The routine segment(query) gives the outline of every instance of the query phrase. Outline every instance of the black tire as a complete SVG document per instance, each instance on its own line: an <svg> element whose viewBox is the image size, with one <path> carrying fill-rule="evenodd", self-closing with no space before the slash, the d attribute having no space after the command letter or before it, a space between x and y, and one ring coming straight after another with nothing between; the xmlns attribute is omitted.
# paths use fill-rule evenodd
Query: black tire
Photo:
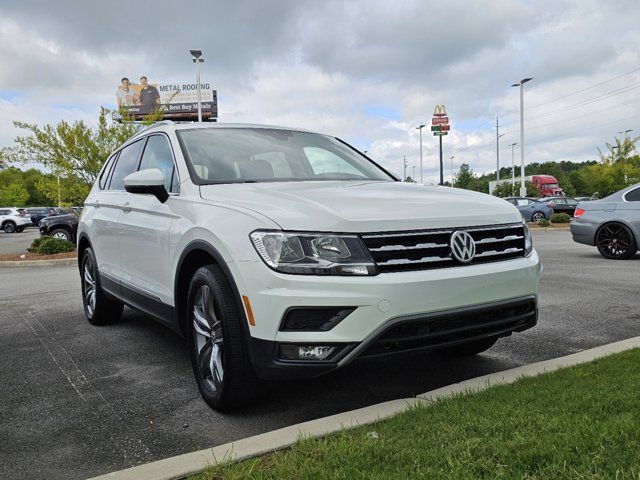
<svg viewBox="0 0 640 480"><path fill-rule="evenodd" d="M489 337L449 347L442 348L439 352L445 355L458 357L471 356L484 352L493 346L497 341L499 337Z"/></svg>
<svg viewBox="0 0 640 480"><path fill-rule="evenodd" d="M620 223L613 222L605 225L600 228L597 233L595 239L596 246L600 254L607 259L620 260L625 260L634 256L637 251L637 244L633 232L626 226Z"/></svg>
<svg viewBox="0 0 640 480"><path fill-rule="evenodd" d="M211 264L198 269L190 281L187 303L187 336L190 345L192 366L198 387L206 403L215 410L224 411L243 406L255 400L261 390L261 382L256 376L250 361L241 323L243 318L241 314L230 285L223 271L216 265Z"/></svg>
<svg viewBox="0 0 640 480"><path fill-rule="evenodd" d="M99 274L95 257L91 248L86 248L82 254L82 261L80 270L82 291L83 306L87 320L94 325L104 325L116 322L121 318L123 311L123 303L107 298L101 287Z"/></svg>
<svg viewBox="0 0 640 480"><path fill-rule="evenodd" d="M54 238L59 238L64 239L71 242L72 240L72 236L70 232L64 229L55 229L49 234Z"/></svg>
<svg viewBox="0 0 640 480"><path fill-rule="evenodd" d="M23 229L26 227L17 227L16 230L17 233L20 233L25 230Z"/></svg>
<svg viewBox="0 0 640 480"><path fill-rule="evenodd" d="M2 225L2 229L3 229L5 233L14 233L16 230L16 226L15 222L11 221L7 221Z"/></svg>
<svg viewBox="0 0 640 480"><path fill-rule="evenodd" d="M545 213L539 212L541 211L537 211L532 214L531 218L533 222L537 223L541 220L546 218L544 214Z"/></svg>

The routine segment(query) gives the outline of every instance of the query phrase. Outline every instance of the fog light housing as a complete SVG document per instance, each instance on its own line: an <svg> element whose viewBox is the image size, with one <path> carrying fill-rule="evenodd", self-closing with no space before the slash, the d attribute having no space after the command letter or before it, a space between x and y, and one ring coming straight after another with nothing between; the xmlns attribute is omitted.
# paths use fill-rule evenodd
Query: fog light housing
<svg viewBox="0 0 640 480"><path fill-rule="evenodd" d="M320 361L328 359L336 350L338 346L324 345L309 345L287 344L281 344L279 350L279 357L284 360L313 360Z"/></svg>

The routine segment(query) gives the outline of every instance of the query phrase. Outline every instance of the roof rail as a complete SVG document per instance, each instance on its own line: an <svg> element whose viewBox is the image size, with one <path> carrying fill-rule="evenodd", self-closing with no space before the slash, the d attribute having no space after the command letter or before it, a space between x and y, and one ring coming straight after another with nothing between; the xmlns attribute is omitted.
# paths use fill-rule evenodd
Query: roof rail
<svg viewBox="0 0 640 480"><path fill-rule="evenodd" d="M176 123L171 120L163 120L154 123L141 129L130 137L127 141L128 141L144 133L146 133L150 130L157 127L164 125L172 125Z"/></svg>

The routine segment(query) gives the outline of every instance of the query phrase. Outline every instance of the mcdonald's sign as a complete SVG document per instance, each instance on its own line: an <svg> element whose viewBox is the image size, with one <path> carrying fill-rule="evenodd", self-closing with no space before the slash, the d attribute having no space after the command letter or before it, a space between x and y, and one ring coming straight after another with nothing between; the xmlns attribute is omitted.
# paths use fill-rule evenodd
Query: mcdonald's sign
<svg viewBox="0 0 640 480"><path fill-rule="evenodd" d="M446 109L444 105L436 105L434 111L433 116L436 117L443 117L447 116L447 114Z"/></svg>

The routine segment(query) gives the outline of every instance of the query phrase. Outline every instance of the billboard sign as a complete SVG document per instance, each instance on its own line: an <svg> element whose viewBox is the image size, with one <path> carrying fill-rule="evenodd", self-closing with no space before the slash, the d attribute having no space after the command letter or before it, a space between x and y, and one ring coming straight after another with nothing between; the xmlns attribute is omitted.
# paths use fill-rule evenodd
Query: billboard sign
<svg viewBox="0 0 640 480"><path fill-rule="evenodd" d="M163 119L190 120L197 120L198 115L197 100L197 83L151 83L143 76L138 84L130 83L127 78L123 78L116 90L116 100L119 111L124 115L128 115L139 121L146 115L153 113L158 109L163 109ZM209 83L201 83L201 106L203 119L214 119L218 117L217 106L217 93Z"/></svg>

